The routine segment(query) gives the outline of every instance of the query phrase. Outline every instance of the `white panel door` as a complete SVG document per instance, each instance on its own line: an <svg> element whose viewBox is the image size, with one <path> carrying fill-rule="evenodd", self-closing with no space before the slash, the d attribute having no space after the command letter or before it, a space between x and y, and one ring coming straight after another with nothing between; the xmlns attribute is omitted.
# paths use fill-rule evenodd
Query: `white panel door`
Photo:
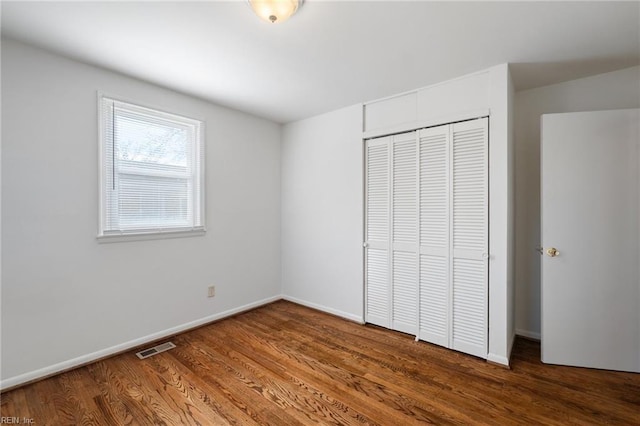
<svg viewBox="0 0 640 426"><path fill-rule="evenodd" d="M418 226L417 219L417 150L416 131L392 136L392 270L392 329L413 334L417 334L417 313L418 307L417 296L418 292L417 259Z"/></svg>
<svg viewBox="0 0 640 426"><path fill-rule="evenodd" d="M488 119L484 118L451 125L451 228L451 257L450 261L452 310L451 339L451 348L486 359L488 336L488 168Z"/></svg>
<svg viewBox="0 0 640 426"><path fill-rule="evenodd" d="M367 322L389 328L391 324L390 317L391 311L390 258L389 260L390 224L390 137L366 140L366 153L365 178L366 182L365 245L365 270L366 286L365 317Z"/></svg>
<svg viewBox="0 0 640 426"><path fill-rule="evenodd" d="M420 161L419 178L419 214L420 236L419 317L419 330L418 337L423 340L449 348L450 324L450 311L449 234L449 197L450 187L449 168L450 125L419 130L419 157Z"/></svg>
<svg viewBox="0 0 640 426"><path fill-rule="evenodd" d="M640 109L544 115L542 121L542 214L541 235L543 247L542 271L542 361L547 363L636 372L640 372L640 171ZM554 248L560 253L546 252Z"/></svg>

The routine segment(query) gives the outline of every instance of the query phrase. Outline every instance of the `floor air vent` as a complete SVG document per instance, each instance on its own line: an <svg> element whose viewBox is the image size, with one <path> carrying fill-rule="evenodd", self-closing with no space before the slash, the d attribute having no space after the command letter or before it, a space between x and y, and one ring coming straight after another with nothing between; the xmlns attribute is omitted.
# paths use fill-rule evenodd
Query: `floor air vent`
<svg viewBox="0 0 640 426"><path fill-rule="evenodd" d="M167 342L141 351L135 354L141 359L145 359L152 356L176 347L176 345L171 342Z"/></svg>

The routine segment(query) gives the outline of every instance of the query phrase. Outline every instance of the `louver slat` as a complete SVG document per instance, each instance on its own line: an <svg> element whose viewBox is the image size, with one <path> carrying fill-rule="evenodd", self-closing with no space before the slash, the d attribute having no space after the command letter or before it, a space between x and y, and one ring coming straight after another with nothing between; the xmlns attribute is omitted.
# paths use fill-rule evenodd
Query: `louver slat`
<svg viewBox="0 0 640 426"><path fill-rule="evenodd" d="M407 140L406 136L402 135L403 138L398 141L394 140L393 147L393 239L394 243L400 243L415 244L417 240L416 195L417 176L416 157L416 146L415 137ZM399 138L396 135L394 139Z"/></svg>
<svg viewBox="0 0 640 426"><path fill-rule="evenodd" d="M448 323L449 309L448 270L448 262L446 257L420 255L420 338L433 343L448 347L449 337Z"/></svg>
<svg viewBox="0 0 640 426"><path fill-rule="evenodd" d="M388 144L376 144L367 147L367 174L366 178L367 184L367 241L379 241L383 242L388 241L388 222L389 184L388 177L389 159Z"/></svg>
<svg viewBox="0 0 640 426"><path fill-rule="evenodd" d="M389 260L388 256L389 232L389 144L390 138L381 138L367 141L366 152L366 239L370 245L366 252L366 321L384 327L390 327L390 305Z"/></svg>
<svg viewBox="0 0 640 426"><path fill-rule="evenodd" d="M416 263L417 261L415 253L402 252L396 251L393 255L393 329L407 333L416 334L417 318L416 281Z"/></svg>
<svg viewBox="0 0 640 426"><path fill-rule="evenodd" d="M366 266L367 272L367 296L366 300L367 306L367 321L374 324L385 327L390 327L389 320L389 282L388 259L387 250L374 249L370 248L367 251L367 262Z"/></svg>
<svg viewBox="0 0 640 426"><path fill-rule="evenodd" d="M415 132L393 136L393 208L393 243L392 286L392 329L413 334L417 332L417 254L417 167L416 136Z"/></svg>
<svg viewBox="0 0 640 426"><path fill-rule="evenodd" d="M448 201L447 197L448 189L447 162L448 136L447 132L448 126L444 126L437 134L426 134L420 138L420 245L425 246L446 249L448 244ZM432 133L435 129L430 129Z"/></svg>
<svg viewBox="0 0 640 426"><path fill-rule="evenodd" d="M484 349L485 345L486 323L484 319L486 315L486 297L484 273L485 268L482 260L454 259L453 273L454 287L453 297L454 303L453 310L454 314L453 321L453 334L454 348L462 350L468 347L480 348ZM485 352L479 356L487 356Z"/></svg>
<svg viewBox="0 0 640 426"><path fill-rule="evenodd" d="M461 123L467 126L455 125L453 132L453 241L454 249L458 249L479 251L480 255L486 250L487 194L487 187L486 130L482 128L468 128L468 123Z"/></svg>
<svg viewBox="0 0 640 426"><path fill-rule="evenodd" d="M452 334L452 347L457 350L486 358L487 352L487 299L488 285L487 262L484 256L488 251L488 148L487 119L483 119L452 125L452 237L453 251L452 274L453 297Z"/></svg>
<svg viewBox="0 0 640 426"><path fill-rule="evenodd" d="M449 290L449 183L448 173L449 126L441 126L420 131L419 147L420 165L420 192L419 196L420 210L420 312L419 337L424 340L447 347L449 346L449 307L450 303Z"/></svg>

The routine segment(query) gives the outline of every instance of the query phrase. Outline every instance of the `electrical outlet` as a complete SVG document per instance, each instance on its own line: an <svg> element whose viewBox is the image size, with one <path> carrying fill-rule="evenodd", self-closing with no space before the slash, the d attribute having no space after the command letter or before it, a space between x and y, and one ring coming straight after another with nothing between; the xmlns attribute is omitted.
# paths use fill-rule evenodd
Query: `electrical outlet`
<svg viewBox="0 0 640 426"><path fill-rule="evenodd" d="M208 297L215 297L215 286L209 286L208 289Z"/></svg>

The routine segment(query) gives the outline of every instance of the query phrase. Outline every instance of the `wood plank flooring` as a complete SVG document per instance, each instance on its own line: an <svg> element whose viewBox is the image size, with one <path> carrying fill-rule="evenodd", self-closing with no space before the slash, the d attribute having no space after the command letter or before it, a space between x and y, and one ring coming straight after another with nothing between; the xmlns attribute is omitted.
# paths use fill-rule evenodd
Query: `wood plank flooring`
<svg viewBox="0 0 640 426"><path fill-rule="evenodd" d="M372 326L363 326L284 301L263 307L171 338L178 348L140 361L133 351L1 394L0 416L32 418L36 425L285 425L333 424L340 425L479 424L496 425L524 424L567 425L640 424L640 374L545 365L540 362L539 343L517 339L512 358L512 369L508 370L473 357L414 340L411 336Z"/></svg>

